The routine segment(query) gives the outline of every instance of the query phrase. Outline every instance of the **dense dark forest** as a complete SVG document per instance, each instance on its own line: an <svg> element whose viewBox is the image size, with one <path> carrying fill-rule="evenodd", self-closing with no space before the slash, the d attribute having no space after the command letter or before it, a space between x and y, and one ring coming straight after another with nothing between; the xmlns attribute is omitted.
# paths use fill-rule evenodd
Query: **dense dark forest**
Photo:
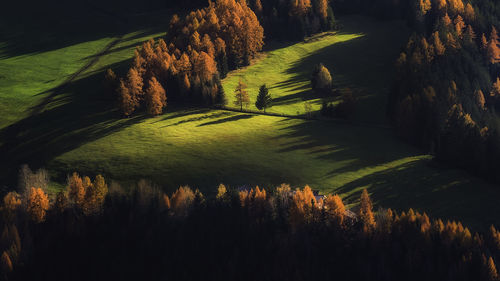
<svg viewBox="0 0 500 281"><path fill-rule="evenodd" d="M495 262L500 256L500 233L493 227L485 234L472 233L460 223L429 219L427 215L411 210L398 214L389 209L374 213L369 194L364 190L361 195L359 208L348 210L338 195L316 196L308 186L294 190L285 184L271 190L242 188L234 190L221 184L213 196L206 197L200 192L187 187L181 187L169 196L148 182L142 181L127 192L114 182L109 187L102 176L98 176L93 180L75 174L68 178L67 190L59 193L53 203L49 202L43 189L27 189L7 194L2 202L0 226L2 232L0 242L2 280L124 280L147 279L202 280L329 280L341 278L351 280L499 280ZM41 176L32 175L22 182L26 186Z"/></svg>

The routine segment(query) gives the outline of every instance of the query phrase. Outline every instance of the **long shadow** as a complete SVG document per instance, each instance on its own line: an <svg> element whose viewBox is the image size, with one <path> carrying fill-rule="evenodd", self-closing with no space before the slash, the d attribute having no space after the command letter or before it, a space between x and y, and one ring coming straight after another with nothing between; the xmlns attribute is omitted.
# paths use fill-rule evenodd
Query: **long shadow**
<svg viewBox="0 0 500 281"><path fill-rule="evenodd" d="M499 220L500 205L493 198L498 198L500 191L496 186L483 184L481 190L473 190L473 184L481 181L460 171L438 166L433 160L422 160L408 163L361 178L345 185L335 192L352 194L344 199L348 202L358 202L361 191L353 193L352 191L367 186L375 205L397 210L398 212L407 211L410 207L417 211L424 212L435 218L461 221L475 230L484 231L493 223L498 224Z"/></svg>
<svg viewBox="0 0 500 281"><path fill-rule="evenodd" d="M254 117L254 115L248 114L240 114L240 115L228 117L204 123L198 125L198 127L205 126L220 124L228 122L232 122L244 119L249 119L253 117Z"/></svg>
<svg viewBox="0 0 500 281"><path fill-rule="evenodd" d="M141 121L146 117L138 115L132 118L122 119L114 106L114 97L102 90L103 72L101 71L69 83L64 90L59 92L46 103L44 109L0 131L0 155L2 155L0 162L1 171L0 178L4 183L13 184L15 177L16 171L20 165L25 163L35 168L40 167L61 154L74 149L90 141L98 139ZM112 67L118 67L122 62Z"/></svg>
<svg viewBox="0 0 500 281"><path fill-rule="evenodd" d="M199 121L209 119L213 119L222 117L230 115L234 115L234 113L230 112L215 112L215 113L199 116L179 121L169 125L162 126L162 128L167 127L175 126L180 125L186 123ZM193 113L194 112L189 112L189 115L192 115ZM169 119L174 119L175 117L173 118L169 116Z"/></svg>
<svg viewBox="0 0 500 281"><path fill-rule="evenodd" d="M402 23L384 22L358 17L344 18L344 28L337 34L361 34L362 36L346 41L333 44L320 49L303 58L285 71L289 74L308 78L315 65L323 62L331 71L335 88L349 88L354 89L358 100L356 113L354 118L371 122L386 123L385 110L389 88L391 84L394 71L393 65L399 54L399 49L405 42L409 35L406 29L402 27Z"/></svg>
<svg viewBox="0 0 500 281"><path fill-rule="evenodd" d="M53 2L39 2L29 1L31 5L16 3L5 3L0 10L0 42L3 46L0 50L0 59L23 55L41 53L103 38L114 37L137 30L149 30L152 34L167 30L170 11L166 11L166 15L153 17L135 16L139 11L125 10L122 5L106 7L102 4L94 5L87 1ZM154 13L153 9L149 11Z"/></svg>

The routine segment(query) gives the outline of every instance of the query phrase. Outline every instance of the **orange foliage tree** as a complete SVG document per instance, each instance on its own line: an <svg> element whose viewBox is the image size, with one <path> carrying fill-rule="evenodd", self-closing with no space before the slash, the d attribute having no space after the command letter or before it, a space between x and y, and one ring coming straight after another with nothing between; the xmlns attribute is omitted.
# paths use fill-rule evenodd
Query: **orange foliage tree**
<svg viewBox="0 0 500 281"><path fill-rule="evenodd" d="M46 214L46 212L49 208L49 200L47 194L40 188L36 188L32 187L29 193L27 201L27 212L33 221L40 222L44 221Z"/></svg>
<svg viewBox="0 0 500 281"><path fill-rule="evenodd" d="M149 82L149 86L146 91L146 105L148 113L152 115L158 115L162 113L167 104L167 99L165 90L155 77L152 77Z"/></svg>
<svg viewBox="0 0 500 281"><path fill-rule="evenodd" d="M361 195L360 205L359 216L364 228L365 232L368 232L372 230L375 225L375 220L373 212L373 205L371 201L370 197L366 189L364 189Z"/></svg>

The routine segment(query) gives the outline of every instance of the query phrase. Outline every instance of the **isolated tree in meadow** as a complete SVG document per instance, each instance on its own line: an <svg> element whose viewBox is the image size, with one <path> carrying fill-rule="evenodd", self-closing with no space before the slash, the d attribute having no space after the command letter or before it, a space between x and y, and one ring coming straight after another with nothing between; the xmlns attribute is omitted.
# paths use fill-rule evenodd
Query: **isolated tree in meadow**
<svg viewBox="0 0 500 281"><path fill-rule="evenodd" d="M158 115L162 113L167 104L167 99L165 90L155 77L153 76L149 82L149 86L146 91L146 98L145 96L147 112L152 115Z"/></svg>
<svg viewBox="0 0 500 281"><path fill-rule="evenodd" d="M120 81L118 89L118 106L120 110L123 115L128 117L129 116L135 111L137 104L134 99L133 99L128 87L127 86L123 80L124 79L120 79Z"/></svg>
<svg viewBox="0 0 500 281"><path fill-rule="evenodd" d="M47 194L40 188L36 188L32 187L29 193L27 203L27 212L32 220L38 223L44 221L46 214L46 212L49 208L49 200Z"/></svg>
<svg viewBox="0 0 500 281"><path fill-rule="evenodd" d="M322 64L319 64L314 68L311 80L311 85L313 90L318 93L329 93L332 87L332 77L329 70Z"/></svg>
<svg viewBox="0 0 500 281"><path fill-rule="evenodd" d="M373 212L373 205L371 201L370 197L366 189L364 189L361 195L360 209L359 213L360 219L363 224L364 231L366 232L370 232L375 226L375 220Z"/></svg>
<svg viewBox="0 0 500 281"><path fill-rule="evenodd" d="M240 111L242 111L243 107L244 103L247 107L250 101L248 93L246 89L247 89L247 85L245 84L240 80L235 90L235 99L234 103L235 105L240 107Z"/></svg>
<svg viewBox="0 0 500 281"><path fill-rule="evenodd" d="M271 107L273 99L272 101L272 99L268 89L266 85L265 84L260 87L258 96L257 97L255 105L259 110L264 110L265 113L266 111L266 109L270 107Z"/></svg>

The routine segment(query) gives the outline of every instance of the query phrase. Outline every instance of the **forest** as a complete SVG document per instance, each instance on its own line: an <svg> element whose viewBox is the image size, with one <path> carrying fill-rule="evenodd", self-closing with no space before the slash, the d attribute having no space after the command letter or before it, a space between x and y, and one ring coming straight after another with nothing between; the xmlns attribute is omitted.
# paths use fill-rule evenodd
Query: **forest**
<svg viewBox="0 0 500 281"><path fill-rule="evenodd" d="M23 39L21 23L0 29L5 39L0 38L0 156L0 280L127 280L144 279L203 280L500 280L496 265L500 257L500 234L496 200L499 194L500 122L500 4L492 0L188 0L178 3L162 0L147 0L134 10L135 1L88 1L79 3L37 3L30 6L33 34L58 25L56 18L68 22L67 31L60 25L42 41ZM98 19L84 27L74 28L93 15ZM19 10L25 3L8 3L7 10ZM55 47L40 48L52 40ZM13 19L6 14L1 24Z"/></svg>
<svg viewBox="0 0 500 281"><path fill-rule="evenodd" d="M67 188L59 193L51 204L43 188L26 189L22 194L10 192L3 199L1 210L1 277L5 280L108 280L112 278L131 280L139 278L197 280L201 279L240 280L315 280L343 278L357 280L499 280L495 260L500 257L500 232L492 226L486 234L473 233L459 222L434 219L411 209L398 213L389 209L374 210L373 204L366 189L361 192L359 207L348 209L339 195L316 196L309 186L293 190L287 183L267 191L258 187L233 189L220 183L213 196L206 197L198 190L183 185L169 196L144 179L127 191L114 181L109 185L100 174L93 180L74 173L68 178ZM44 178L29 171L20 178L20 184L27 186Z"/></svg>

